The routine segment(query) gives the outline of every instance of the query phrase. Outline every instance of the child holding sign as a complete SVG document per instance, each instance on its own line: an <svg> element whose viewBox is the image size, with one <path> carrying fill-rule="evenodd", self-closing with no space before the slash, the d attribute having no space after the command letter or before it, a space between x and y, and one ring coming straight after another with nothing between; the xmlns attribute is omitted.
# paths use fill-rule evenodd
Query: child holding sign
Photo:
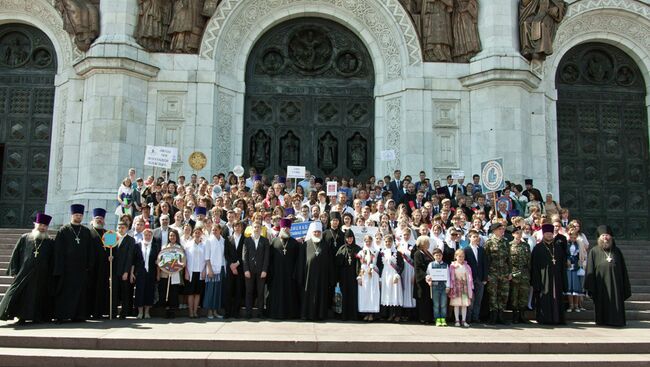
<svg viewBox="0 0 650 367"><path fill-rule="evenodd" d="M447 326L445 319L447 312L447 295L451 288L448 265L443 260L442 250L436 247L433 251L434 261L428 264L426 281L431 288L434 312L434 317L436 320L436 326Z"/></svg>

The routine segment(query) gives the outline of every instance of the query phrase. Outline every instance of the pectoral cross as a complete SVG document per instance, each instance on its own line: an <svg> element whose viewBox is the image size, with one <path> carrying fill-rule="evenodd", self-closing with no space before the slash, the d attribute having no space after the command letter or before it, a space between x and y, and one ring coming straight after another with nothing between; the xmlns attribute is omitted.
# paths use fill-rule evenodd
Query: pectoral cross
<svg viewBox="0 0 650 367"><path fill-rule="evenodd" d="M554 266L556 264L556 260L554 259L552 259L552 262Z"/></svg>
<svg viewBox="0 0 650 367"><path fill-rule="evenodd" d="M287 251L286 249L287 248L283 249L283 254L286 255Z"/></svg>
<svg viewBox="0 0 650 367"><path fill-rule="evenodd" d="M37 248L34 252L34 256L35 258L38 257L39 252Z"/></svg>
<svg viewBox="0 0 650 367"><path fill-rule="evenodd" d="M606 259L607 262L610 263L611 263L613 259L612 258L611 256L607 256Z"/></svg>
<svg viewBox="0 0 650 367"><path fill-rule="evenodd" d="M351 257L352 256L348 255L348 264L351 265L352 261Z"/></svg>
<svg viewBox="0 0 650 367"><path fill-rule="evenodd" d="M80 244L80 238L76 237L78 238L75 238L76 243L79 244Z"/></svg>

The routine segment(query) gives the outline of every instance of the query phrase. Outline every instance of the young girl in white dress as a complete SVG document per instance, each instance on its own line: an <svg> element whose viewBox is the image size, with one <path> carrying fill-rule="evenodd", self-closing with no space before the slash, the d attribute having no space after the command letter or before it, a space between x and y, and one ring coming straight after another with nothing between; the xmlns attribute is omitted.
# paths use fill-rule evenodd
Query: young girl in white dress
<svg viewBox="0 0 650 367"><path fill-rule="evenodd" d="M399 322L401 313L401 307L403 303L403 292L401 280L401 276L404 266L404 261L401 253L396 250L393 245L393 235L386 235L384 238L384 248L379 251L377 263L381 276L381 306L385 307L388 315L388 321L392 321Z"/></svg>
<svg viewBox="0 0 650 367"><path fill-rule="evenodd" d="M415 278L415 270L412 255L415 251L415 240L412 238L410 230L403 233L402 238L396 245L397 251L401 252L404 263L404 270L402 271L401 278L403 293L403 301L402 305L403 311L402 316L399 318L403 320L413 315L413 313L417 305L413 293Z"/></svg>
<svg viewBox="0 0 650 367"><path fill-rule="evenodd" d="M451 289L449 295L450 300L449 304L454 308L455 326L461 326L461 320L460 316L462 316L462 324L465 328L470 326L467 322L466 316L468 306L472 303L473 289L473 283L472 272L470 267L465 260L464 249L457 249L454 254L455 261L450 265L450 279Z"/></svg>
<svg viewBox="0 0 650 367"><path fill-rule="evenodd" d="M373 321L375 314L379 312L380 308L380 274L377 265L377 256L378 252L373 246L373 236L367 235L363 238L364 242L364 246L356 255L359 260L359 271L357 279L358 285L358 312L366 315L362 318L366 321Z"/></svg>

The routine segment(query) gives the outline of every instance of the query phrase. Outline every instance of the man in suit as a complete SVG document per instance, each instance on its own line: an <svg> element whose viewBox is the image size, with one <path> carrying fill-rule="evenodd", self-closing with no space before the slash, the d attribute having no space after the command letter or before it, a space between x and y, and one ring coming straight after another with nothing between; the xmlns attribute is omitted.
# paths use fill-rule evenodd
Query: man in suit
<svg viewBox="0 0 650 367"><path fill-rule="evenodd" d="M468 237L471 244L464 249L466 260L472 271L474 286L472 304L470 307L468 314L468 320L471 322L479 322L482 299L485 285L487 282L487 261L484 249L480 245L480 234L475 230L473 229L468 232Z"/></svg>
<svg viewBox="0 0 650 367"><path fill-rule="evenodd" d="M160 249L167 245L169 231L170 217L166 214L162 214L159 219L161 226L153 230L153 238L152 243Z"/></svg>
<svg viewBox="0 0 650 367"><path fill-rule="evenodd" d="M225 243L225 248L224 255L228 265L227 274L225 281L225 318L235 318L239 316L239 311L241 306L241 302L245 292L245 287L244 274L242 262L243 249L244 245L243 224L239 221L233 222L233 231Z"/></svg>
<svg viewBox="0 0 650 367"><path fill-rule="evenodd" d="M443 188L445 188L445 196L453 201L454 200L455 200L457 188L457 185L453 184L453 179L451 175L448 175L446 179L447 181L447 185Z"/></svg>
<svg viewBox="0 0 650 367"><path fill-rule="evenodd" d="M403 186L403 182L401 179L401 172L399 169L394 171L394 180L390 182L389 186L389 190L390 190L392 194L392 198L397 202L401 202L401 199L404 194Z"/></svg>
<svg viewBox="0 0 650 367"><path fill-rule="evenodd" d="M127 224L124 222L120 222L117 227L118 231L118 244L114 247L112 252L113 272L112 276L113 288L112 294L113 298L112 304L113 308L113 315L117 315L117 306L121 306L119 317L123 320L131 313L133 296L131 289L131 282L134 281L133 275L134 273L134 256L135 252L138 248L133 237L127 234Z"/></svg>
<svg viewBox="0 0 650 367"><path fill-rule="evenodd" d="M267 238L261 236L262 226L259 222L254 222L252 226L253 232L251 237L245 239L242 256L242 263L244 272L246 296L245 295L246 318L251 318L254 297L260 317L263 317L264 309L264 298L265 284L269 267L270 248L270 244Z"/></svg>

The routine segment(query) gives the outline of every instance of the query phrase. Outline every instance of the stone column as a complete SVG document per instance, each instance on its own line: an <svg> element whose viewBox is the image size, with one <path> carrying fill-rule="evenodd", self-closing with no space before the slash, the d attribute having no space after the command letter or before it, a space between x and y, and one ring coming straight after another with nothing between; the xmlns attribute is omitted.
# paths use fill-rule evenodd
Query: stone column
<svg viewBox="0 0 650 367"><path fill-rule="evenodd" d="M157 75L158 68L148 64L148 55L135 42L132 36L135 27L137 10L137 0L112 0L101 2L101 35L88 52L88 56L74 66L77 73L84 81L83 109L80 140L79 168L77 190L71 199L87 205L88 211L95 207L105 207L110 214L115 210L117 189L131 166L138 170L138 175L142 175L143 162L146 143L146 122L148 87L148 81ZM107 219L109 226L115 223L116 217L108 214Z"/></svg>

